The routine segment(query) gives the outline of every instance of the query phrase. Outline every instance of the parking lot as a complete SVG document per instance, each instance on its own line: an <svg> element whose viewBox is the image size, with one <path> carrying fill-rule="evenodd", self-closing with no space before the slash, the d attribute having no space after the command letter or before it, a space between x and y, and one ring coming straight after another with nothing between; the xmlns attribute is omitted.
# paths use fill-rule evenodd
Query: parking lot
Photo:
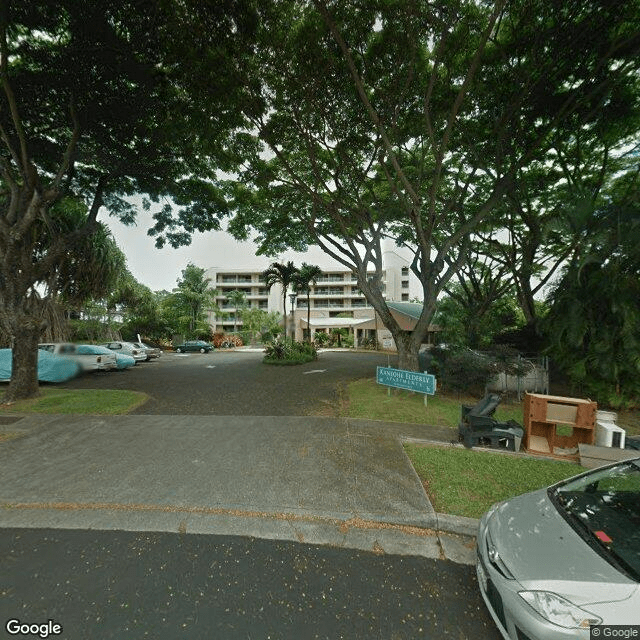
<svg viewBox="0 0 640 640"><path fill-rule="evenodd" d="M377 366L395 365L394 358L382 353L370 352L329 351L320 353L317 361L297 366L275 366L262 364L263 352L237 350L217 351L206 354L195 353L183 354L165 352L160 359L140 363L128 370L87 374L63 384L68 388L130 389L145 392L150 396L149 401L137 409L134 413L160 415L183 414L218 415L334 415L340 385L351 380L375 376Z"/></svg>

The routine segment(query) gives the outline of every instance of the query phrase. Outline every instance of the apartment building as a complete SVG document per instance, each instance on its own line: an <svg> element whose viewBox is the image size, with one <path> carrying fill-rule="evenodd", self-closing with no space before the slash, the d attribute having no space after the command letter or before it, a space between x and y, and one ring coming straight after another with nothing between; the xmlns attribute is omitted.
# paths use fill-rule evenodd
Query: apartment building
<svg viewBox="0 0 640 640"><path fill-rule="evenodd" d="M334 328L341 327L347 328L353 333L356 343L364 338L376 336L381 343L387 344L391 337L358 287L355 275L343 266L329 263L321 266L323 273L311 287L309 298L310 308L310 322L307 328L307 294L296 295L288 291L287 306L287 327L289 333L293 332L297 340L301 340L309 328L312 336L319 331L327 332ZM216 300L218 307L225 313L216 315L214 311L209 311L209 322L216 332L231 332L242 327L242 322L234 305L228 296L234 290L244 291L248 307L283 313L283 291L279 284L268 290L260 274L270 265L266 261L261 269L226 268L210 268L206 275L218 293ZM408 262L396 253L391 251L384 254L382 278L384 299L391 302L409 303L412 293L412 277Z"/></svg>

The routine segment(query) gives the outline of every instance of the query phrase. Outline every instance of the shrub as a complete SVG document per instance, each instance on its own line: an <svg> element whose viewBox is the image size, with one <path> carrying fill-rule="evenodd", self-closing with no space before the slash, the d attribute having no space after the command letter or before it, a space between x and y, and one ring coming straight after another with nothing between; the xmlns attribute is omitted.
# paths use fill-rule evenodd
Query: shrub
<svg viewBox="0 0 640 640"><path fill-rule="evenodd" d="M289 340L283 341L279 339L268 344L265 349L265 355L263 362L267 364L302 364L317 359L317 351L314 343L302 343Z"/></svg>
<svg viewBox="0 0 640 640"><path fill-rule="evenodd" d="M376 339L373 337L365 337L367 338L363 338L360 342L360 347L367 349L375 350L376 348Z"/></svg>
<svg viewBox="0 0 640 640"><path fill-rule="evenodd" d="M326 345L330 340L330 337L327 333L323 332L316 332L314 338L315 343L319 346L322 347Z"/></svg>
<svg viewBox="0 0 640 640"><path fill-rule="evenodd" d="M467 390L477 393L482 394L489 378L497 372L495 359L484 354L465 348L452 349L448 348L436 348L419 354L419 362L421 370L434 374L442 386L450 390Z"/></svg>

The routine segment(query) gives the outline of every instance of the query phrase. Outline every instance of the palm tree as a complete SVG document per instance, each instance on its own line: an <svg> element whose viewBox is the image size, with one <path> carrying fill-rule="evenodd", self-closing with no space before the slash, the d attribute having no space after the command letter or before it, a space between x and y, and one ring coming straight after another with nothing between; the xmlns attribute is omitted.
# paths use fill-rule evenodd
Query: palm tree
<svg viewBox="0 0 640 640"><path fill-rule="evenodd" d="M237 326L238 314L245 307L247 302L246 297L246 292L235 289L226 294L226 300L235 307L234 316L234 334L237 333Z"/></svg>
<svg viewBox="0 0 640 640"><path fill-rule="evenodd" d="M287 311L286 306L287 290L292 283L294 277L298 270L291 260L285 264L274 262L262 273L262 278L269 290L275 284L281 284L283 291L284 329L284 337L287 338L287 331L286 327L287 321Z"/></svg>
<svg viewBox="0 0 640 640"><path fill-rule="evenodd" d="M307 332L308 342L311 343L310 316L310 296L311 284L315 285L318 279L323 273L320 267L316 265L311 265L303 262L301 267L295 275L293 280L294 288L298 291L306 293L307 303Z"/></svg>

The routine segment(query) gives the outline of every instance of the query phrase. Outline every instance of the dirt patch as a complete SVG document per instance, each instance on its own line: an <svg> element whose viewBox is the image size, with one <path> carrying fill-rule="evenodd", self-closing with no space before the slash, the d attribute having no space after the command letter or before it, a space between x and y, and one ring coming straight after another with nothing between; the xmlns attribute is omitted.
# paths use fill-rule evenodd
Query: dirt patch
<svg viewBox="0 0 640 640"><path fill-rule="evenodd" d="M16 432L8 432L6 433L0 433L0 443L15 439L25 435L25 433L21 432L20 433Z"/></svg>

